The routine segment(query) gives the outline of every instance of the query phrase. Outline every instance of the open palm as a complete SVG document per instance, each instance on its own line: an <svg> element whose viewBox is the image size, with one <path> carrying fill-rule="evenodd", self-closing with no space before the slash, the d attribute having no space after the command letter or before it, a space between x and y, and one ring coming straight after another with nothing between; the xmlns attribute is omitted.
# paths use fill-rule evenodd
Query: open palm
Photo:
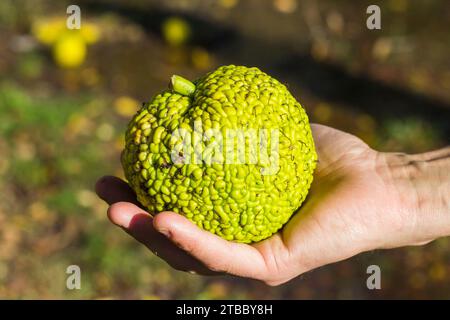
<svg viewBox="0 0 450 320"><path fill-rule="evenodd" d="M162 212L153 217L140 207L133 192L125 182L115 177L102 177L96 187L98 195L110 204L108 215L111 221L123 229L176 269L204 274L225 273L261 280L270 285L278 285L317 267L345 259L364 251L404 245L416 241L405 236L407 213L400 208L398 192L383 177L379 164L379 154L356 137L338 130L321 125L313 124L312 129L318 155L318 165L314 175L314 180L307 199L300 209L280 231L268 239L252 245L229 242L211 233L200 229L183 216L172 212Z"/></svg>

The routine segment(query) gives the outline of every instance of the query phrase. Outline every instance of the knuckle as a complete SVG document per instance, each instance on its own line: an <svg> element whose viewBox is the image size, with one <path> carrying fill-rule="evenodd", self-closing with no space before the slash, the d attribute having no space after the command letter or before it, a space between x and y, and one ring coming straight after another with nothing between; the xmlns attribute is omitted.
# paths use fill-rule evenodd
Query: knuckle
<svg viewBox="0 0 450 320"><path fill-rule="evenodd" d="M229 273L228 270L228 268L226 266L222 265L212 262L207 262L209 263L205 263L206 267L210 270L214 272L221 273Z"/></svg>
<svg viewBox="0 0 450 320"><path fill-rule="evenodd" d="M274 287L278 286L286 282L285 280L281 280L275 279L276 280L269 279L271 280L264 280L263 282L267 285L273 287Z"/></svg>
<svg viewBox="0 0 450 320"><path fill-rule="evenodd" d="M273 274L275 275L270 275L266 278L261 279L261 281L265 284L269 286L274 287L281 285L287 282L291 279L291 277L287 278L278 274Z"/></svg>

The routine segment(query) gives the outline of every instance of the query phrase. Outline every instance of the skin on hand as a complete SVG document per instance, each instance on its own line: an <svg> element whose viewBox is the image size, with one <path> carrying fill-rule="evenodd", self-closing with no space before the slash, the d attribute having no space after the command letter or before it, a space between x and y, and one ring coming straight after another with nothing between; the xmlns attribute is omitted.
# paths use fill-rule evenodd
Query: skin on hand
<svg viewBox="0 0 450 320"><path fill-rule="evenodd" d="M101 178L96 185L97 194L109 204L108 218L176 269L208 275L224 273L261 280L269 285L279 285L301 274L321 266L343 260L365 251L426 243L438 237L450 234L450 219L448 212L430 220L430 213L438 208L420 206L420 198L417 193L417 181L413 181L415 170L406 169L410 163L403 162L393 155L380 153L370 148L357 137L323 125L311 124L318 155L318 164L307 199L300 209L280 231L264 241L250 245L230 242L199 228L181 215L171 212L162 212L153 217L140 207L132 190L126 183L118 178L109 176ZM448 189L448 184L439 187ZM419 162L427 159L414 159Z"/></svg>

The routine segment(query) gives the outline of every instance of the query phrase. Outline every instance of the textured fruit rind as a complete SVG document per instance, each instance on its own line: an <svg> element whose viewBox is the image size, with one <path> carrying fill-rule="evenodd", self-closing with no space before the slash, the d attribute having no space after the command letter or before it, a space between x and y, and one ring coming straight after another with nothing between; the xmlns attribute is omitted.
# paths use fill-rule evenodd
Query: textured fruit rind
<svg viewBox="0 0 450 320"><path fill-rule="evenodd" d="M153 214L163 211L174 211L184 215L200 227L229 240L246 243L257 242L270 236L281 228L304 201L312 181L317 158L307 115L301 106L283 84L256 68L230 65L221 67L195 82L196 89L192 96L181 95L171 90L164 91L145 104L130 122L126 135L126 146L122 156L122 163L126 177L141 203ZM225 137L227 129L256 129L279 130L279 170L273 175L263 175L260 170L268 165L260 159L252 164L197 163L177 164L172 161L171 152L174 142L171 133L179 127L192 132L196 121L201 121L203 131L213 128L221 131ZM249 140L245 139L245 154L249 156ZM199 145L205 146L211 143L200 140ZM242 148L235 143L234 148Z"/></svg>

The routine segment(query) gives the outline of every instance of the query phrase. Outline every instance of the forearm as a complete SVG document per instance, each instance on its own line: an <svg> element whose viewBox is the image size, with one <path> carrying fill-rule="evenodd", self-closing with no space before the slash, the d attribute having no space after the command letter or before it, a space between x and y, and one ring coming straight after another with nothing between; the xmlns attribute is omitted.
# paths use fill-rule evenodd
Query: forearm
<svg viewBox="0 0 450 320"><path fill-rule="evenodd" d="M391 185L393 192L397 193L400 205L406 212L405 218L406 232L410 233L410 238L415 237L414 241L418 243L432 240L444 236L450 236L450 146L442 149L426 153L414 155L401 154L397 153L382 153L380 157L385 169L381 170L383 174Z"/></svg>

